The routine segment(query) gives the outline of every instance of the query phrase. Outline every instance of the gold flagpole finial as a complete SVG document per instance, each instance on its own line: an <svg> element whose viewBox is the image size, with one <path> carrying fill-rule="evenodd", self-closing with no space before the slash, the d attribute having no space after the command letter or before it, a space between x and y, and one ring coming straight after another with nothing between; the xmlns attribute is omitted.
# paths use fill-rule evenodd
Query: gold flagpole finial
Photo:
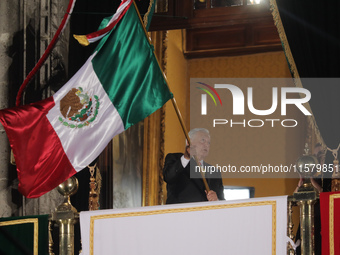
<svg viewBox="0 0 340 255"><path fill-rule="evenodd" d="M90 44L86 36L84 35L73 35L74 38L83 46L88 46Z"/></svg>

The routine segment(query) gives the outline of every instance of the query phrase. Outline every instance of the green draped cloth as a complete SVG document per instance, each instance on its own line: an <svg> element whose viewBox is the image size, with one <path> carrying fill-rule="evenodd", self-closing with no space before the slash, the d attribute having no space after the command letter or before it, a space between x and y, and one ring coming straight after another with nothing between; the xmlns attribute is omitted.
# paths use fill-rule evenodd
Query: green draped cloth
<svg viewBox="0 0 340 255"><path fill-rule="evenodd" d="M0 218L0 255L26 255L30 254L35 255L41 255L48 254L48 215L36 215L38 216L14 217L4 218Z"/></svg>

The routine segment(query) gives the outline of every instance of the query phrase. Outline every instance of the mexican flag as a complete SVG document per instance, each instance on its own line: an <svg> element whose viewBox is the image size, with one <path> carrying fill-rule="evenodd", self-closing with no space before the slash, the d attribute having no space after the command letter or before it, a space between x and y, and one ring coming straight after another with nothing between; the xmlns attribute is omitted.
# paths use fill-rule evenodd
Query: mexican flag
<svg viewBox="0 0 340 255"><path fill-rule="evenodd" d="M0 120L6 131L15 158L19 181L19 191L28 198L38 197L51 190L70 177L90 164L102 151L113 137L150 115L165 104L172 96L168 88L162 72L153 53L153 47L149 42L134 6L132 4L124 16L111 32L102 38L95 51L77 73L57 92L51 97L33 104L6 109L0 111Z"/></svg>

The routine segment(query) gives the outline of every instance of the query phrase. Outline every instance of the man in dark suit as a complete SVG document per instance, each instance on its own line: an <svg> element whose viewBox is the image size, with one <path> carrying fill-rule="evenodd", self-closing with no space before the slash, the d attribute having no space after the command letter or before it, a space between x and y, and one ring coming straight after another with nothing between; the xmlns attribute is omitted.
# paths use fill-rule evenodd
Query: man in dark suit
<svg viewBox="0 0 340 255"><path fill-rule="evenodd" d="M196 159L203 167L203 169L208 169L209 164L203 161L208 154L210 149L210 135L208 130L201 128L190 130L189 135L191 142L191 146L186 146L185 153L171 153L166 156L163 171L164 180L167 184L167 199L166 203L169 204L190 202L213 201L224 200L223 190L224 190L220 172L205 172L205 177L209 187L210 191L207 192L200 172L197 166Z"/></svg>

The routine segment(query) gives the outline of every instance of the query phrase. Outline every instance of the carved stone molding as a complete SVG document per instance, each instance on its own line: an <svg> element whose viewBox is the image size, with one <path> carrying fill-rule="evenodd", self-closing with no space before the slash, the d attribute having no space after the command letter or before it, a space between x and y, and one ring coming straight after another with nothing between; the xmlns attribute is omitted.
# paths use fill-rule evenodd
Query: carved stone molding
<svg viewBox="0 0 340 255"><path fill-rule="evenodd" d="M143 206L158 205L164 203L163 186L163 177L162 173L164 154L164 128L165 111L164 106L144 120L144 138L143 171L143 178L142 193L143 197L142 200ZM151 33L152 42L154 46L156 56L164 73L166 74L166 59L167 37L167 32L165 31Z"/></svg>

